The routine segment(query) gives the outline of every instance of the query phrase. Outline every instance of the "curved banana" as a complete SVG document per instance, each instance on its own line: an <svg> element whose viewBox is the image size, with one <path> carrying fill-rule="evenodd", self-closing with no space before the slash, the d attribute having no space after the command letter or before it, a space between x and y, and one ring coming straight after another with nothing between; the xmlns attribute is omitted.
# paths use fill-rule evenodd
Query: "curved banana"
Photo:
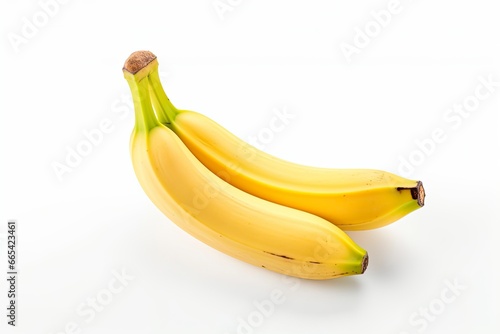
<svg viewBox="0 0 500 334"><path fill-rule="evenodd" d="M173 130L197 158L213 172L226 181L240 189L267 200L315 214L333 223L344 230L364 230L382 227L395 221L424 205L425 192L421 182L407 179L385 171L366 169L333 169L309 167L284 161L259 150L243 141L209 118L195 112L175 109L162 88L158 73L158 63L155 56L149 51L140 51L136 54L148 54L152 61L143 69L149 73L149 82L151 97L159 120Z"/></svg>
<svg viewBox="0 0 500 334"><path fill-rule="evenodd" d="M142 187L151 200L164 214L185 231L210 246L229 255L252 264L277 272L297 277L313 279L325 279L364 273L368 263L368 253L356 244L341 230L327 221L314 215L267 201L249 194L228 184L209 170L194 156L173 131L159 122L156 117L150 100L149 89L150 74L142 66L152 60L146 56L132 55L127 61L123 70L133 95L136 121L131 138L131 154L135 173Z"/></svg>

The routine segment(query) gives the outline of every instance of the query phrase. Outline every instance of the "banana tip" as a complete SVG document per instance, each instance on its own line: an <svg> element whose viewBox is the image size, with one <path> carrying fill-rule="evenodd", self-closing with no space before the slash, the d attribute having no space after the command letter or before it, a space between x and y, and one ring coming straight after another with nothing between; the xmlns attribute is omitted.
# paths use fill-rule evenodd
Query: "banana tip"
<svg viewBox="0 0 500 334"><path fill-rule="evenodd" d="M145 67L154 60L157 58L152 52L148 51L136 51L129 56L125 62L123 69L131 73L131 74L135 74L139 71Z"/></svg>
<svg viewBox="0 0 500 334"><path fill-rule="evenodd" d="M420 207L422 207L424 206L425 198L425 191L423 185L421 181L418 181L414 192L415 192L414 198L415 196Z"/></svg>
<svg viewBox="0 0 500 334"><path fill-rule="evenodd" d="M416 186L412 187L398 187L397 189L398 191L405 190L409 190L411 194L412 199L416 201L420 207L423 207L425 202L425 195L426 197L425 191L423 185L421 181L417 181L417 182Z"/></svg>
<svg viewBox="0 0 500 334"><path fill-rule="evenodd" d="M366 270L368 266L369 260L369 258L368 253L366 253L362 260L362 264L361 273L362 275Z"/></svg>

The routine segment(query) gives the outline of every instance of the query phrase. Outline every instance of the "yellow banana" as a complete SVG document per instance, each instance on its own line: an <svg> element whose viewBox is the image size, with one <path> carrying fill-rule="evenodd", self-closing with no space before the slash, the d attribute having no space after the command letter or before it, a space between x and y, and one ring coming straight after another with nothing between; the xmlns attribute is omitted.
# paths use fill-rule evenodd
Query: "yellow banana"
<svg viewBox="0 0 500 334"><path fill-rule="evenodd" d="M264 200L249 194L231 185L215 175L198 160L172 130L161 124L155 115L149 91L150 73L144 66L152 60L148 54L134 54L126 61L123 71L133 96L135 113L135 125L131 138L131 153L134 169L140 184L153 203L169 218L181 228L209 246L236 258L273 271L297 277L313 279L325 279L364 273L368 263L368 253L356 244L341 229L321 218L311 214Z"/></svg>
<svg viewBox="0 0 500 334"><path fill-rule="evenodd" d="M243 141L212 120L196 112L176 109L165 94L158 75L158 63L154 55L147 51L140 51L136 54L146 54L153 60L143 69L149 73L149 83L151 98L159 120L175 132L195 156L208 168L217 175L234 186L258 197L317 215L333 223L344 230L364 230L382 227L395 221L424 205L425 192L421 182L407 179L385 171L366 169L333 169L309 167L284 161L259 150Z"/></svg>

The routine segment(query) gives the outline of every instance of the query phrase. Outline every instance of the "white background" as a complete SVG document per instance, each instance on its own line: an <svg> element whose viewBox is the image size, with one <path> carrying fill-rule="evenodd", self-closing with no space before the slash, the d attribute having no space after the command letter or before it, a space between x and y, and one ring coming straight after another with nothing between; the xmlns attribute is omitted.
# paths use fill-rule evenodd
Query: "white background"
<svg viewBox="0 0 500 334"><path fill-rule="evenodd" d="M1 333L385 333L499 333L499 245L499 171L500 21L493 1L456 1L402 0L382 28L373 15L388 7L389 1L212 1L51 1L2 1L0 15L2 44L1 128L1 269L6 272L6 221L18 220L19 271L17 328L6 326L7 280L1 279ZM127 147L134 120L129 104L129 91L120 69L131 51L149 49L158 56L164 88L176 107L202 112L244 139L277 156L303 164L330 167L379 168L423 181L427 192L425 207L382 229L348 234L370 253L370 265L364 275L324 281L290 279L227 257L190 237L159 212L142 191L133 172ZM89 154L59 178L52 166L65 163L68 153L87 140L84 133L99 128L102 121L112 124ZM472 103L481 77L498 83L465 118L447 110L468 101ZM267 137L262 135L277 110L293 114L284 130ZM340 46L358 44L357 52L346 58ZM283 302L269 306L270 295L281 291ZM218 14L213 3L224 3L232 9ZM123 284L113 278L122 271L128 277ZM440 142L429 142L436 131L441 133ZM368 41L358 33L371 28ZM89 305L93 298L98 299L97 312Z"/></svg>

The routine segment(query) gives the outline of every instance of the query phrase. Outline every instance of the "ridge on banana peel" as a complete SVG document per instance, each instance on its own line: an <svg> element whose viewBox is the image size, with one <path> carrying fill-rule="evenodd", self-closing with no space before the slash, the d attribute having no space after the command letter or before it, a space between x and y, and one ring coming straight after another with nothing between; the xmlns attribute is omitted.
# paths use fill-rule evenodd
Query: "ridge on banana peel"
<svg viewBox="0 0 500 334"><path fill-rule="evenodd" d="M254 265L287 275L310 279L327 279L364 273L368 264L368 253L340 229L326 220L311 214L261 199L236 188L215 175L199 161L172 130L160 123L155 114L151 101L149 86L150 73L137 64L151 60L147 57L132 57L128 59L123 70L133 96L135 113L135 124L130 144L133 167L140 184L153 203L169 218L182 229L206 244L228 255Z"/></svg>
<svg viewBox="0 0 500 334"><path fill-rule="evenodd" d="M148 51L139 51L132 54L136 59L147 58L139 67L148 74L149 88L153 105L159 121L175 132L194 155L211 171L229 183L251 194L276 203L308 212L324 218L344 230L367 230L381 227L394 222L424 205L425 192L421 181L410 180L388 172L370 169L334 169L310 167L288 162L261 151L243 141L209 118L193 111L179 110L173 106L163 89L158 74L158 62L155 55Z"/></svg>

